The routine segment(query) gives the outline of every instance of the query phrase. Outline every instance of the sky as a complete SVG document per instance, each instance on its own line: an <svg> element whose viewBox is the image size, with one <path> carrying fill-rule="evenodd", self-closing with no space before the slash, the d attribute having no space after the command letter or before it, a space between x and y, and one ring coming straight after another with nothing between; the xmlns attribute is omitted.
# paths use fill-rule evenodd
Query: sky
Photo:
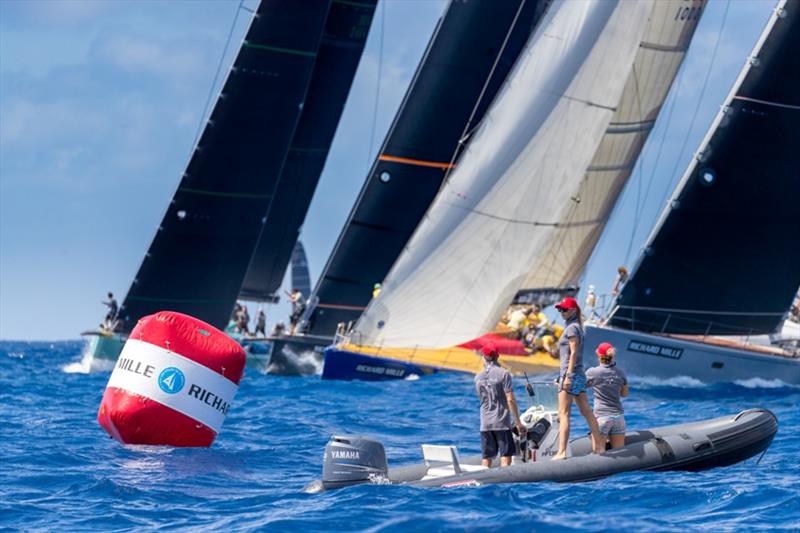
<svg viewBox="0 0 800 533"><path fill-rule="evenodd" d="M100 301L112 290L121 302L175 190L193 148L209 95L218 91L246 29L251 14L235 0L0 0L0 339L33 340L76 339L81 331L94 328L106 313ZM675 86L586 271L584 285L595 284L600 295L609 291L618 265L630 266L752 49L775 4L774 0L710 0ZM333 246L445 4L440 0L381 0L327 163L301 233L315 281ZM268 310L270 322L285 318L289 310L284 303ZM244 0L244 6L252 9L256 0ZM222 57L230 34L232 38L226 55Z"/></svg>

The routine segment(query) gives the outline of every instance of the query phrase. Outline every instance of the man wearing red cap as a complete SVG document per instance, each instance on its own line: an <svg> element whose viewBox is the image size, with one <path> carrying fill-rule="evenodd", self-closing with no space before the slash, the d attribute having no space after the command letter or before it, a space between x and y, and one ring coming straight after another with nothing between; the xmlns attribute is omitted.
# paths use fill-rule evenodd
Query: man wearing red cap
<svg viewBox="0 0 800 533"><path fill-rule="evenodd" d="M628 383L625 373L615 365L615 348L608 342L599 344L595 352L601 364L586 371L587 385L593 387L594 393L594 413L604 440L609 437L611 444L611 448L619 448L624 446L626 429L621 397L628 396Z"/></svg>
<svg viewBox="0 0 800 533"><path fill-rule="evenodd" d="M520 419L518 407L513 391L511 374L497 363L498 359L498 352L495 345L490 342L484 345L481 350L485 365L484 369L476 375L475 380L476 391L480 402L480 425L482 460L483 466L491 467L493 458L499 454L501 458L501 466L507 466L511 464L512 457L516 452L516 447L511 429L515 424L521 438L525 436L526 430Z"/></svg>

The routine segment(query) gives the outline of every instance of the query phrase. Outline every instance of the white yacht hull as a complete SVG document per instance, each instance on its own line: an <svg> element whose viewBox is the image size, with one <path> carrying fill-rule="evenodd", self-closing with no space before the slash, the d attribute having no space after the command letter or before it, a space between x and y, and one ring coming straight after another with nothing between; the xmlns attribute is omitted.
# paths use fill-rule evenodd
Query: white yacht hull
<svg viewBox="0 0 800 533"><path fill-rule="evenodd" d="M758 379L800 385L800 357L790 357L759 352L757 347L750 349L723 346L669 336L643 333L613 328L587 325L585 340L586 351L584 357L591 357L597 345L602 342L609 342L616 347L618 364L630 376L666 379L686 376L706 383L725 382L737 382Z"/></svg>

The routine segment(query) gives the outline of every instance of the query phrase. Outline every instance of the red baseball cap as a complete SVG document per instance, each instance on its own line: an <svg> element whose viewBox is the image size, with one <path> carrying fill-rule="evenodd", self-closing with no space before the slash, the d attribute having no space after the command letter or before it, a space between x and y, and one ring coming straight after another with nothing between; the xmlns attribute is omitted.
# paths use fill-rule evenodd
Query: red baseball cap
<svg viewBox="0 0 800 533"><path fill-rule="evenodd" d="M604 343L599 344L596 350L596 354L601 357L610 356L615 356L615 349L612 344L607 342L602 342Z"/></svg>
<svg viewBox="0 0 800 533"><path fill-rule="evenodd" d="M556 309L560 310L569 309L578 309L578 304L575 298L571 297L565 297L561 302L555 305Z"/></svg>
<svg viewBox="0 0 800 533"><path fill-rule="evenodd" d="M486 342L481 348L481 353L484 358L493 358L498 356L497 346L492 342Z"/></svg>

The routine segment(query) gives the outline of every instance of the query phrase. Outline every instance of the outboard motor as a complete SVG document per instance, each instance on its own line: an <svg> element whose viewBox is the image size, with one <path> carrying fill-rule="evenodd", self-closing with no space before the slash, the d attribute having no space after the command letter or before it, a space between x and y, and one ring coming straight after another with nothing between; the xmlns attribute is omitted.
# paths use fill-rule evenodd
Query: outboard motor
<svg viewBox="0 0 800 533"><path fill-rule="evenodd" d="M533 426L528 429L527 436L527 440L530 441L533 448L538 449L548 431L551 427L551 423L545 418L540 418Z"/></svg>
<svg viewBox="0 0 800 533"><path fill-rule="evenodd" d="M384 448L380 442L365 437L355 436L333 436L326 446L324 455L322 483L325 489L333 489L367 482L376 478L386 478L388 474L388 466Z"/></svg>

